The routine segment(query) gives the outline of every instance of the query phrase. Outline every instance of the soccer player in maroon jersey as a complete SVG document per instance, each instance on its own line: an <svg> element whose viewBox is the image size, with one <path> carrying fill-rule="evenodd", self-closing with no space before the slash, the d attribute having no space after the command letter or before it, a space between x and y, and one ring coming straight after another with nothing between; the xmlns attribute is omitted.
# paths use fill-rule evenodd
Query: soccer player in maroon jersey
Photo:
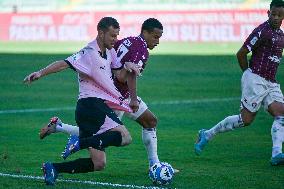
<svg viewBox="0 0 284 189"><path fill-rule="evenodd" d="M126 116L140 124L143 128L142 129L142 139L147 151L149 163L150 166L159 161L157 150L157 137L156 133L157 119L155 115L150 111L145 102L139 97L137 97L136 90L136 84L137 74L134 72L128 73L128 75L125 79L126 82L121 82L114 76L114 81L115 85L123 96L123 100L129 103L129 106L135 111L132 113L125 113ZM123 64L131 62L139 66L140 70L140 73L142 73L146 66L149 55L148 49L153 50L158 44L163 32L163 26L160 21L154 18L150 18L145 20L142 26L140 35L135 37L128 37L118 41L114 46L117 54L117 59ZM51 119L49 124L41 129L40 138L43 138L52 133L57 132L63 132L69 134L78 134L78 127L66 124L61 122L61 120L56 117ZM121 119L123 117L124 111L115 111ZM175 170L176 172L179 170Z"/></svg>
<svg viewBox="0 0 284 189"><path fill-rule="evenodd" d="M284 164L284 155L282 152L282 144L284 141L284 98L279 85L276 80L275 77L278 67L281 61L284 44L284 33L280 28L284 15L284 2L281 0L273 0L270 5L270 10L268 10L268 20L254 29L237 53L237 57L240 67L243 72L241 83L242 90L241 105L241 109L240 114L227 117L209 130L203 129L199 131L197 142L194 146L196 155L200 155L206 145L216 134L229 131L246 126L250 125L253 121L261 105L274 117L274 121L272 125L271 132L273 142L271 164L274 165ZM248 60L247 55L252 51L252 55L249 61Z"/></svg>

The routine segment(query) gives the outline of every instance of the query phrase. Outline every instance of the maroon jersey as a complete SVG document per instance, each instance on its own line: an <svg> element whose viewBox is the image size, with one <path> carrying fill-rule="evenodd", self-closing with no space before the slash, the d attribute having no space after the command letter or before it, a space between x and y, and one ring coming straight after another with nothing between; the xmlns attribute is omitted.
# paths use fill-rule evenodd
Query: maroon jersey
<svg viewBox="0 0 284 189"><path fill-rule="evenodd" d="M123 64L126 62L131 62L139 65L140 69L141 74L142 73L146 65L147 59L148 61L149 53L147 47L146 41L140 36L136 37L128 37L118 41L115 45L114 48L116 50L118 62L119 61ZM115 87L116 86L125 99L129 97L129 92L127 84L118 82L116 78L114 80Z"/></svg>
<svg viewBox="0 0 284 189"><path fill-rule="evenodd" d="M252 72L272 82L276 82L275 76L279 65L281 61L284 44L284 35L282 29L272 29L267 21L255 28L246 40L242 46L245 47L250 51L252 51L252 55L249 61L249 67L251 68Z"/></svg>

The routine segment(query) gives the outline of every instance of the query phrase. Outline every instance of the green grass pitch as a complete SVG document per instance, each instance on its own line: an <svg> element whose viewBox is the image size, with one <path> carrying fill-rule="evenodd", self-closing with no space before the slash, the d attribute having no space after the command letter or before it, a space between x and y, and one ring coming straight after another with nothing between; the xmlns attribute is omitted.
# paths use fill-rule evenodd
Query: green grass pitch
<svg viewBox="0 0 284 189"><path fill-rule="evenodd" d="M193 189L216 188L232 189L239 188L284 188L284 166L274 167L270 166L269 161L271 154L271 141L270 130L273 118L261 109L254 123L249 127L218 135L207 147L200 157L194 154L193 146L199 129L204 128L209 128L227 116L239 113L240 83L241 72L234 55L240 46L240 43L232 44L162 43L151 54L147 67L138 83L138 94L148 105L150 109L159 118L158 129L158 148L160 160L168 162L174 167L180 170L169 187L174 188ZM0 188L48 188L41 179L36 180L25 178L12 178L1 174L19 175L42 176L41 163L48 160L54 162L63 161L60 155L66 143L68 135L62 134L52 135L43 140L39 139L38 132L41 127L48 122L50 117L57 115L66 123L75 124L74 117L74 110L39 111L16 113L6 112L10 110L22 110L75 107L78 92L77 77L73 71L69 70L43 78L29 86L23 85L22 81L26 74L39 69L53 61L65 58L82 47L84 43L8 43L0 42L0 183ZM148 167L146 153L141 140L141 128L136 123L125 118L124 122L133 137L133 144L122 148L111 147L107 149L107 166L105 171L85 174L65 174L59 179L68 179L125 185L119 188L126 188L126 185L151 187L152 185L147 175ZM57 182L55 188L117 188L119 187L66 182ZM281 64L278 71L278 78L283 90L284 80L284 68ZM89 156L85 150L71 156L69 160Z"/></svg>

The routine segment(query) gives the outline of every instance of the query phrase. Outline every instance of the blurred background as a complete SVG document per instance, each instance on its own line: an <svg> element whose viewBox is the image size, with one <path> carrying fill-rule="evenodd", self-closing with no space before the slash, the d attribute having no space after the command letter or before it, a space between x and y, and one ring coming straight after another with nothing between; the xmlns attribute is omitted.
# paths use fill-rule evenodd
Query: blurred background
<svg viewBox="0 0 284 189"><path fill-rule="evenodd" d="M244 40L255 26L266 20L267 16L266 12L269 7L270 0L205 0L201 1L197 0L51 0L47 1L43 0L0 0L0 15L1 19L0 28L0 41L88 41L92 39L96 36L96 25L99 19L105 16L113 16L121 23L121 31L120 38L139 34L141 25L146 18L153 17L158 19L164 24L164 35L161 41L180 42L238 42Z"/></svg>

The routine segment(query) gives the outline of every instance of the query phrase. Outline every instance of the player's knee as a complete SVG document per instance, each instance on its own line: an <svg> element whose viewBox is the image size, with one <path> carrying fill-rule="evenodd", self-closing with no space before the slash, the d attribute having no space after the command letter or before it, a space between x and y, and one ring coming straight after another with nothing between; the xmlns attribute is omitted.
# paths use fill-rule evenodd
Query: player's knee
<svg viewBox="0 0 284 189"><path fill-rule="evenodd" d="M132 139L131 135L128 135L127 138L127 145L132 143Z"/></svg>
<svg viewBox="0 0 284 189"><path fill-rule="evenodd" d="M276 117L280 116L284 116L284 104L282 103L276 102L274 102L268 106L268 111L272 116Z"/></svg>
<svg viewBox="0 0 284 189"><path fill-rule="evenodd" d="M158 123L158 119L154 116L153 116L150 118L146 121L145 120L144 127L145 128L156 128L156 127Z"/></svg>
<svg viewBox="0 0 284 189"><path fill-rule="evenodd" d="M241 118L243 122L244 127L245 126L248 126L253 122L256 115L256 113L250 112L247 110L243 110L241 114Z"/></svg>
<svg viewBox="0 0 284 189"><path fill-rule="evenodd" d="M130 134L129 133L126 135L122 136L122 144L120 145L124 146L128 145L132 143L132 138Z"/></svg>
<svg viewBox="0 0 284 189"><path fill-rule="evenodd" d="M120 145L117 146L124 146L130 144L132 142L132 138L130 134L124 125L122 125L114 129L113 130L113 131L117 131L117 138L121 138L121 142Z"/></svg>
<svg viewBox="0 0 284 189"><path fill-rule="evenodd" d="M248 126L252 123L254 119L250 117L245 117L243 118L242 118L244 126Z"/></svg>
<svg viewBox="0 0 284 189"><path fill-rule="evenodd" d="M282 109L280 109L274 113L275 117L284 117L284 108Z"/></svg>
<svg viewBox="0 0 284 189"><path fill-rule="evenodd" d="M94 164L94 171L101 171L105 169L106 163L106 162L102 160L100 161L96 161Z"/></svg>
<svg viewBox="0 0 284 189"><path fill-rule="evenodd" d="M126 128L120 131L120 132L122 139L121 146L125 146L130 144L132 142L132 138L130 134Z"/></svg>
<svg viewBox="0 0 284 189"><path fill-rule="evenodd" d="M151 126L151 128L155 128L156 127L158 123L158 119L154 116L153 117L150 124Z"/></svg>

